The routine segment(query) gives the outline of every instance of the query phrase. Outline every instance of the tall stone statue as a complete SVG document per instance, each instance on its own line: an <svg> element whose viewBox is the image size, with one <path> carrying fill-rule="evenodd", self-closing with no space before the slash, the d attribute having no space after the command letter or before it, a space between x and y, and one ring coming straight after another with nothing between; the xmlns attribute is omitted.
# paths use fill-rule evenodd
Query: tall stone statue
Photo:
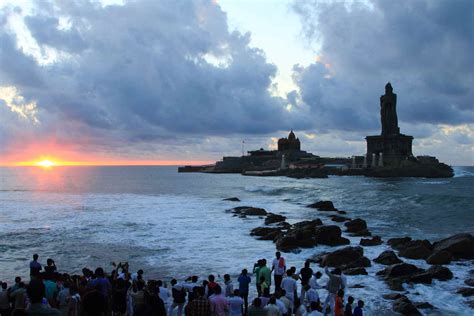
<svg viewBox="0 0 474 316"><path fill-rule="evenodd" d="M380 97L381 112L382 134L383 136L388 135L399 135L400 133L398 125L398 121L396 109L397 95L393 93L392 85L388 82L385 87L385 94Z"/></svg>

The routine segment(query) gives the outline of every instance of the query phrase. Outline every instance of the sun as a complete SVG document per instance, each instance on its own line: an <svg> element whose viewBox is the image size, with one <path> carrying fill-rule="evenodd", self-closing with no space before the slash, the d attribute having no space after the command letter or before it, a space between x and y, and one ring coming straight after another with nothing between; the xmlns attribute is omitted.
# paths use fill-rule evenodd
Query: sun
<svg viewBox="0 0 474 316"><path fill-rule="evenodd" d="M56 165L53 161L46 159L44 160L42 160L35 163L38 166L44 168L50 168Z"/></svg>

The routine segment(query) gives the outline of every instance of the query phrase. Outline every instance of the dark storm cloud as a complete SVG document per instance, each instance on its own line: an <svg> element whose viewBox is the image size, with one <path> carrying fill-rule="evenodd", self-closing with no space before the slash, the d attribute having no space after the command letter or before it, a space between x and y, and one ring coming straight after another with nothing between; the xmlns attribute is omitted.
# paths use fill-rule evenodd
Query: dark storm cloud
<svg viewBox="0 0 474 316"><path fill-rule="evenodd" d="M295 67L295 78L300 88L302 101L310 106L318 129L379 130L379 96L384 93L384 84L390 80L398 97L398 111L400 121L415 124L424 123L453 125L474 122L473 104L474 96L474 68L472 56L474 49L474 2L469 0L441 1L370 1L368 5L355 1L351 3L312 1L297 1L293 7L301 16L305 35L312 42L319 41L322 62L303 67Z"/></svg>
<svg viewBox="0 0 474 316"><path fill-rule="evenodd" d="M296 126L309 125L296 113L286 111L286 100L270 95L269 88L277 70L275 65L268 63L262 50L249 47L250 35L228 30L226 14L215 3L204 1L133 1L121 6L102 6L84 1L80 2L38 3L34 13L24 18L26 26L44 54L52 48L58 59L53 63L41 65L16 45L15 34L6 30L0 32L2 62L0 66L1 85L14 85L27 100L36 100L39 109L65 121L76 122L91 130L115 131L123 138L136 141L158 139L164 135L199 134L224 135L234 133L267 133ZM6 8L3 20L13 12Z"/></svg>

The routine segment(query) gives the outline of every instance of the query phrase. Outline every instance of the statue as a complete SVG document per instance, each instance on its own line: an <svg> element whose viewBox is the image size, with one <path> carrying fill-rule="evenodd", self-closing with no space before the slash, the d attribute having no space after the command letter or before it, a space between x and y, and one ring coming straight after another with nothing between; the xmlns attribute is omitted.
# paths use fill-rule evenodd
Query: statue
<svg viewBox="0 0 474 316"><path fill-rule="evenodd" d="M385 87L385 94L380 97L381 112L382 134L383 136L388 135L399 135L400 133L398 125L398 120L396 110L397 95L393 93L392 85L389 82Z"/></svg>

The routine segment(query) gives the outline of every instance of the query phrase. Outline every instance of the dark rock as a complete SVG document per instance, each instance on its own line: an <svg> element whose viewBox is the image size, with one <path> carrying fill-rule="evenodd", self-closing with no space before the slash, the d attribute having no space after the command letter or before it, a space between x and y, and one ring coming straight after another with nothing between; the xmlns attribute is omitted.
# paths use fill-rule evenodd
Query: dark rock
<svg viewBox="0 0 474 316"><path fill-rule="evenodd" d="M329 217L331 218L331 220L335 222L343 222L350 221L350 218L345 217L337 215L333 215Z"/></svg>
<svg viewBox="0 0 474 316"><path fill-rule="evenodd" d="M236 202L240 202L240 199L236 197L232 197L230 198L226 198L222 200L225 201L229 201Z"/></svg>
<svg viewBox="0 0 474 316"><path fill-rule="evenodd" d="M423 272L423 273L416 274L412 276L408 279L410 283L411 282L414 283L431 284L433 278L431 274L427 272Z"/></svg>
<svg viewBox="0 0 474 316"><path fill-rule="evenodd" d="M467 301L466 304L472 309L474 309L474 300L470 300L472 301Z"/></svg>
<svg viewBox="0 0 474 316"><path fill-rule="evenodd" d="M438 265L433 265L435 266L431 266L427 271L427 273L431 274L432 278L437 279L443 281L449 280L453 278L453 274L449 268Z"/></svg>
<svg viewBox="0 0 474 316"><path fill-rule="evenodd" d="M324 226L320 226L316 227L315 235L315 239L318 244L322 244L332 246L351 244L349 240L341 236L342 232L338 226L332 225L326 225Z"/></svg>
<svg viewBox="0 0 474 316"><path fill-rule="evenodd" d="M474 238L471 234L467 233L460 233L462 234L457 234L447 238L434 243L433 248L434 252L437 252L443 250L450 252L454 256L458 258L470 259L474 258Z"/></svg>
<svg viewBox="0 0 474 316"><path fill-rule="evenodd" d="M449 252L445 250L439 250L441 251L434 252L426 259L427 263L432 264L448 264L450 263L452 258L452 254Z"/></svg>
<svg viewBox="0 0 474 316"><path fill-rule="evenodd" d="M371 261L366 257L362 257L342 267L344 269L360 267L370 267L371 265Z"/></svg>
<svg viewBox="0 0 474 316"><path fill-rule="evenodd" d="M309 261L314 263L321 264L321 263L324 258L329 252L321 252L323 253L316 254L307 259L309 260Z"/></svg>
<svg viewBox="0 0 474 316"><path fill-rule="evenodd" d="M308 221L304 221L293 224L293 227L297 229L315 228L315 227L323 225L322 221L319 218L314 220Z"/></svg>
<svg viewBox="0 0 474 316"><path fill-rule="evenodd" d="M374 236L373 238L369 239L362 238L360 241L360 245L363 246L375 246L379 245L383 243L380 237L381 236Z"/></svg>
<svg viewBox="0 0 474 316"><path fill-rule="evenodd" d="M430 242L426 240L412 240L400 246L401 248L399 254L400 256L412 259L427 259L432 253L432 246Z"/></svg>
<svg viewBox="0 0 474 316"><path fill-rule="evenodd" d="M415 306L420 309L434 309L435 307L431 304L427 302L418 302L413 304L415 305Z"/></svg>
<svg viewBox="0 0 474 316"><path fill-rule="evenodd" d="M472 270L469 270L469 274L472 275L474 275L474 269L470 269Z"/></svg>
<svg viewBox="0 0 474 316"><path fill-rule="evenodd" d="M368 273L365 268L359 267L357 268L352 268L344 269L343 271L345 275L368 275Z"/></svg>
<svg viewBox="0 0 474 316"><path fill-rule="evenodd" d="M414 265L407 263L398 263L400 264L395 264L388 267L376 273L377 275L386 277L387 278L392 278L409 277L418 273L423 272L423 270L419 268Z"/></svg>
<svg viewBox="0 0 474 316"><path fill-rule="evenodd" d="M320 201L306 206L310 208L315 208L321 211L337 211L337 209L335 209L332 201Z"/></svg>
<svg viewBox="0 0 474 316"><path fill-rule="evenodd" d="M472 279L468 279L463 282L466 284L466 285L474 287L474 279L470 278Z"/></svg>
<svg viewBox="0 0 474 316"><path fill-rule="evenodd" d="M286 217L282 215L272 213L268 213L266 218L265 220L265 224L268 225L273 223L282 222L286 220Z"/></svg>
<svg viewBox="0 0 474 316"><path fill-rule="evenodd" d="M460 294L464 297L469 297L474 295L474 288L469 288L466 287L458 289L456 293L459 294Z"/></svg>
<svg viewBox="0 0 474 316"><path fill-rule="evenodd" d="M251 230L250 235L260 237L257 239L262 240L270 240L274 241L275 240L283 234L283 233L279 227L258 227Z"/></svg>
<svg viewBox="0 0 474 316"><path fill-rule="evenodd" d="M296 237L292 236L285 236L281 237L276 240L276 245L277 249L281 251L288 252L295 249L299 247L299 242Z"/></svg>
<svg viewBox="0 0 474 316"><path fill-rule="evenodd" d="M241 206L243 207L237 207L232 210L232 212L238 214L246 216L263 216L267 215L267 211L261 208L250 207L246 206Z"/></svg>
<svg viewBox="0 0 474 316"><path fill-rule="evenodd" d="M285 220L284 222L280 222L276 225L282 229L286 230L290 228L291 226L292 225L287 222Z"/></svg>
<svg viewBox="0 0 474 316"><path fill-rule="evenodd" d="M383 298L389 300L395 300L400 298L403 296L399 293L392 293L388 294L382 295Z"/></svg>
<svg viewBox="0 0 474 316"><path fill-rule="evenodd" d="M356 289L361 288L365 288L365 286L360 284L355 284L348 287L351 288L355 288Z"/></svg>
<svg viewBox="0 0 474 316"><path fill-rule="evenodd" d="M370 231L367 230L369 229L365 229L354 233L351 233L351 236L358 237L367 237L372 235Z"/></svg>
<svg viewBox="0 0 474 316"><path fill-rule="evenodd" d="M321 262L321 266L338 267L349 264L363 257L363 248L359 247L345 247L332 252L326 254L323 258Z"/></svg>
<svg viewBox="0 0 474 316"><path fill-rule="evenodd" d="M418 310L413 304L406 296L402 296L394 301L392 306L394 311L400 313L404 315L421 315L421 314Z"/></svg>
<svg viewBox="0 0 474 316"><path fill-rule="evenodd" d="M391 265L399 263L402 263L402 259L401 261L394 252L390 250L388 250L383 252L376 258L372 260L377 263L379 263L385 265Z"/></svg>
<svg viewBox="0 0 474 316"><path fill-rule="evenodd" d="M391 246L393 249L400 250L400 248L399 247L407 243L412 240L411 237L403 237L399 238L392 238L387 241L387 244Z"/></svg>
<svg viewBox="0 0 474 316"><path fill-rule="evenodd" d="M367 226L365 221L359 218L352 220L344 224L347 228L347 232L354 233L356 233L367 229Z"/></svg>
<svg viewBox="0 0 474 316"><path fill-rule="evenodd" d="M342 210L337 210L337 213L344 215L348 213L347 212Z"/></svg>
<svg viewBox="0 0 474 316"><path fill-rule="evenodd" d="M404 291L403 282L401 279L388 279L385 281L391 290L396 291Z"/></svg>

